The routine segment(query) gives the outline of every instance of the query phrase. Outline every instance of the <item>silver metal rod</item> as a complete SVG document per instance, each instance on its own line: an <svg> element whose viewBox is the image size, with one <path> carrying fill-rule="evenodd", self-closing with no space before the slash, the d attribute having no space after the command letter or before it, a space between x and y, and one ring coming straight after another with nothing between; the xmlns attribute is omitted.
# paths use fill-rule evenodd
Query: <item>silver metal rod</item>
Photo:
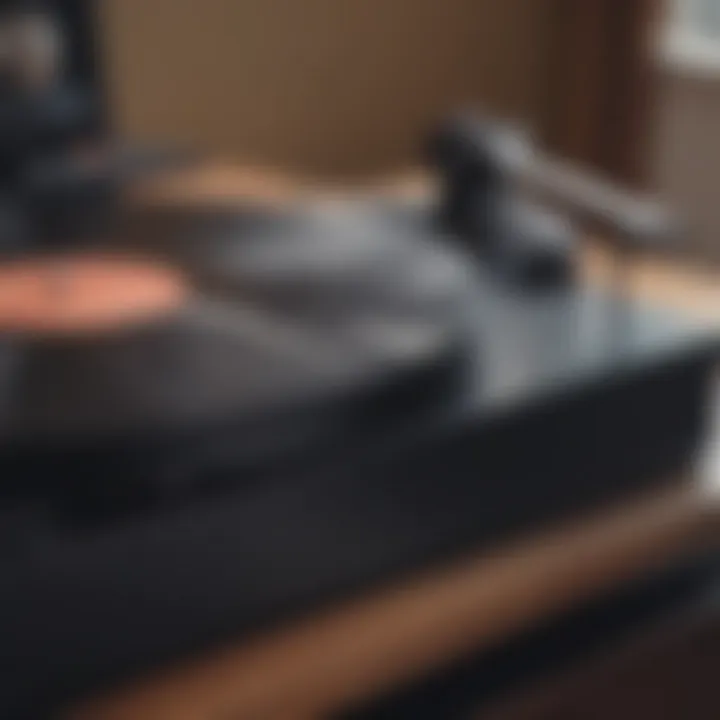
<svg viewBox="0 0 720 720"><path fill-rule="evenodd" d="M603 239L638 249L665 248L676 241L681 232L681 222L662 204L654 199L632 191L572 163L545 156L538 152L529 152L517 157L517 161L509 169L512 177L523 189L560 208L581 222L596 223L613 235Z"/></svg>

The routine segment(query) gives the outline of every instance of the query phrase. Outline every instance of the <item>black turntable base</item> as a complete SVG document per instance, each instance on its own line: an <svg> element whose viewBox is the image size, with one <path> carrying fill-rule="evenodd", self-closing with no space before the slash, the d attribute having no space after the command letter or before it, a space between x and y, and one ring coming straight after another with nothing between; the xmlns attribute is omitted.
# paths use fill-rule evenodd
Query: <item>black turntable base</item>
<svg viewBox="0 0 720 720"><path fill-rule="evenodd" d="M141 262L181 276L184 290L171 308L128 324L72 330L61 312L56 327L14 327L2 340L2 456L3 518L0 712L7 717L81 693L166 661L290 617L381 581L652 485L687 468L704 437L706 400L718 347L715 335L658 311L567 282L539 293L519 287L441 239L424 206L359 204L299 218L196 211L182 217L151 212L125 216L119 234L93 246L94 263ZM76 263L73 253L59 260L41 253L32 262ZM67 282L67 271L50 270L52 284Z"/></svg>

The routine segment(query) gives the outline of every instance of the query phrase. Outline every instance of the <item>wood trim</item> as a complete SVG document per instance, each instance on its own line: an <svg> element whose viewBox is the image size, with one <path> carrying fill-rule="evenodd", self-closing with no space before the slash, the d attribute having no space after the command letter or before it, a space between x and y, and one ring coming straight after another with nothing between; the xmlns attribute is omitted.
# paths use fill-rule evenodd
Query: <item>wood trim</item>
<svg viewBox="0 0 720 720"><path fill-rule="evenodd" d="M602 154L606 159L606 167L617 177L635 185L645 185L648 179L649 161L652 150L651 138L655 108L655 77L652 49L654 19L659 5L657 0L627 0L623 2L608 3L616 9L611 18L610 52L608 52L608 72L611 79L606 85L607 99Z"/></svg>
<svg viewBox="0 0 720 720"><path fill-rule="evenodd" d="M658 8L657 0L551 0L551 11L555 18L548 83L548 103L545 113L544 138L551 149L572 159L594 166L615 178L637 185L646 184L650 146L647 141L652 126L654 85L650 42Z"/></svg>
<svg viewBox="0 0 720 720"><path fill-rule="evenodd" d="M549 97L547 140L552 149L572 159L587 162L595 162L596 146L602 120L602 103L605 78L603 70L606 11L606 0L584 0L580 3L572 0L556 0L552 5L555 24L550 51L552 57L549 82Z"/></svg>

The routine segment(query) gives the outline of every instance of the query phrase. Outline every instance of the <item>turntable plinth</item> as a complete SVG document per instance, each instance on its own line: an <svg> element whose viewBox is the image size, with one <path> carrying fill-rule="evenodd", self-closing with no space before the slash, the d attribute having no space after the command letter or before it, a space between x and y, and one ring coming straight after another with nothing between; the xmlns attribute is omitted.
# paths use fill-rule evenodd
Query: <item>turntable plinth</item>
<svg viewBox="0 0 720 720"><path fill-rule="evenodd" d="M198 720L215 717L262 717L271 720L324 717L438 669L468 653L478 651L543 622L548 617L568 611L584 601L613 591L674 561L689 558L712 545L720 528L718 473L708 478L688 478L671 489L644 493L631 501L506 545L490 554L484 553L399 583L388 582L386 587L279 631L152 675L69 711L68 720ZM636 289L643 297L663 301L700 315L720 309L720 285L717 276L703 277L668 264L650 260L640 264ZM264 195L272 182L266 175L240 170L235 174L209 168L195 178L183 178L183 193L192 182L211 192L221 186L222 197ZM602 254L590 247L585 273L601 280L605 275ZM416 193L424 182L414 177L411 182L382 183L389 193ZM303 192L294 187L289 190L295 198ZM277 200L277 185L270 194Z"/></svg>

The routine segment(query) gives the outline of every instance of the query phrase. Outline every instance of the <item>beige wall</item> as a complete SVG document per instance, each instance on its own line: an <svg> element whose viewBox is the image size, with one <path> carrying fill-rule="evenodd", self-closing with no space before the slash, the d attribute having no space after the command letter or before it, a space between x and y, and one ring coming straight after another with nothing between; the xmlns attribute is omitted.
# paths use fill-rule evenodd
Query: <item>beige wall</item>
<svg viewBox="0 0 720 720"><path fill-rule="evenodd" d="M718 201L720 182L720 142L718 132L720 128L720 67L709 73L666 67L661 72L659 87L659 106L656 154L656 182L663 195L682 212L689 225L689 232L686 241L689 249L703 256L720 260L720 207Z"/></svg>
<svg viewBox="0 0 720 720"><path fill-rule="evenodd" d="M372 171L409 161L434 119L460 102L477 99L505 114L532 117L537 113L542 91L543 16L541 0L104 0L101 8L113 102L119 129L135 137L172 139L248 161L297 166L320 172Z"/></svg>

